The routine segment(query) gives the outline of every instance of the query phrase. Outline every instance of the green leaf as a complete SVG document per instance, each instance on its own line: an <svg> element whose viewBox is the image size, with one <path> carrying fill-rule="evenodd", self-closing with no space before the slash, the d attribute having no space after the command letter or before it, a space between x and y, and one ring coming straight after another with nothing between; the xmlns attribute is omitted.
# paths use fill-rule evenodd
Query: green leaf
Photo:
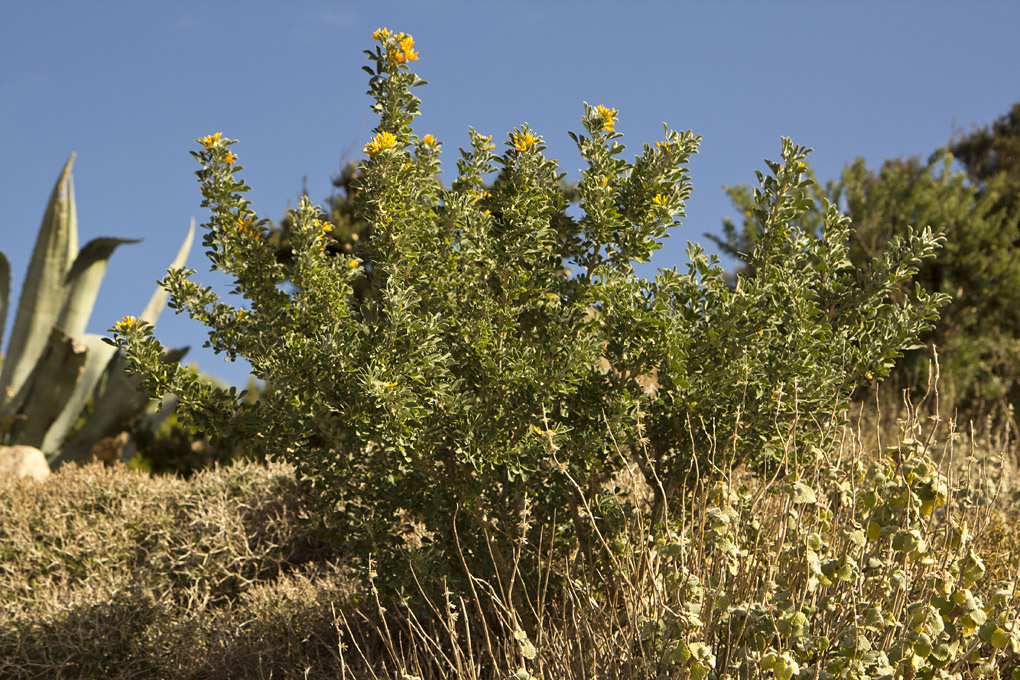
<svg viewBox="0 0 1020 680"><path fill-rule="evenodd" d="M19 415L24 417L14 439L16 443L40 448L54 414L62 411L80 378L85 363L87 349L54 325L42 350L40 358L25 384L28 388Z"/></svg>
<svg viewBox="0 0 1020 680"><path fill-rule="evenodd" d="M0 251L0 368L2 368L3 359L2 346L4 337L5 325L7 315L10 291L10 267L9 262L4 254ZM2 397L0 397L0 402L2 402Z"/></svg>
<svg viewBox="0 0 1020 680"><path fill-rule="evenodd" d="M105 343L100 335L89 334L78 339L87 352L82 373L67 401L64 407L48 429L42 443L39 447L48 458L57 451L80 416L100 379L103 375L116 352L116 348Z"/></svg>
<svg viewBox="0 0 1020 680"><path fill-rule="evenodd" d="M125 239L105 237L94 239L84 246L76 258L64 281L64 288L66 295L62 310L56 322L69 336L79 339L84 334L96 300L101 283L107 267L109 258L117 247L123 244L138 243L141 239Z"/></svg>
<svg viewBox="0 0 1020 680"><path fill-rule="evenodd" d="M514 633L514 638L518 641L522 654L526 659L531 660L535 658L537 653L535 648L530 641L526 632L518 629Z"/></svg>
<svg viewBox="0 0 1020 680"><path fill-rule="evenodd" d="M71 169L76 155L72 153L61 172L49 199L23 285L9 345L0 375L0 406L4 405L20 391L35 367L37 361L48 344L47 340L63 306L64 298L63 282L78 248L77 220Z"/></svg>
<svg viewBox="0 0 1020 680"><path fill-rule="evenodd" d="M809 486L801 482L797 481L792 484L788 491L793 503L798 504L813 504L817 502L817 498L813 489Z"/></svg>

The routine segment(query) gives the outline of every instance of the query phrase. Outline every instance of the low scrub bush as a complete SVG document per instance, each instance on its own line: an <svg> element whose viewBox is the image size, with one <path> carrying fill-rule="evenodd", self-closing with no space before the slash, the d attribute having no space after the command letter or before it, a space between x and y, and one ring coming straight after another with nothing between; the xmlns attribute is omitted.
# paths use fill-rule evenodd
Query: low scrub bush
<svg viewBox="0 0 1020 680"><path fill-rule="evenodd" d="M316 604L323 601L344 602L351 592L350 580L340 568L340 559L301 518L308 515L303 495L289 466L244 464L200 472L188 481L97 464L64 467L43 484L27 480L0 480L0 678L113 677L122 678L279 677L335 656L337 638L331 611Z"/></svg>

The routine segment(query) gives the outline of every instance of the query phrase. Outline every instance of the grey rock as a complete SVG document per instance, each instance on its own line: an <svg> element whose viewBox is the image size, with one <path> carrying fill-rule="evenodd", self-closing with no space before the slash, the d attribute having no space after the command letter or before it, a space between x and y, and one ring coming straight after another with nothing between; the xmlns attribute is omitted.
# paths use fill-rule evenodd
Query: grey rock
<svg viewBox="0 0 1020 680"><path fill-rule="evenodd" d="M0 446L0 481L13 476L30 477L40 481L45 480L51 473L49 466L43 453L40 449L30 446L16 445L18 446Z"/></svg>

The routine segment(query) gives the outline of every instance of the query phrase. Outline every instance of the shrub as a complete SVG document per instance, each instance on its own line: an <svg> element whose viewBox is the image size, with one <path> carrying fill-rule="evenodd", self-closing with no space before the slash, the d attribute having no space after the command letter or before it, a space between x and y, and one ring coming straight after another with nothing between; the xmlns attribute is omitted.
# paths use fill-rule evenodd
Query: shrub
<svg viewBox="0 0 1020 680"><path fill-rule="evenodd" d="M65 465L44 483L14 479L0 479L0 678L107 677L111 678L302 677L305 668L335 661L338 640L329 606L317 606L319 600L345 604L356 586L340 567L342 557L326 545L308 525L306 502L290 466L249 464L200 471L189 480L143 474L121 466Z"/></svg>
<svg viewBox="0 0 1020 680"><path fill-rule="evenodd" d="M1020 268L1017 245L1020 240L1020 173L1012 149L1018 147L1020 112L1019 106L988 129L978 130L927 158L888 159L878 169L869 169L862 158L847 166L838 178L813 192L815 205L801 217L801 227L811 231L821 222L829 203L844 203L855 229L849 233L849 258L856 267L863 268L916 226L939 225L947 239L946 245L935 257L923 263L904 289L917 282L927 290L953 296L936 327L922 335L924 343L938 348L942 364L941 391L950 412L958 408L963 417L1003 416L1020 404L1020 300L1017 296ZM737 223L725 221L723 238L711 237L729 254L744 260L762 234L762 225L753 210L754 200L750 187L738 186L728 190L743 218ZM896 389L923 389L930 351L912 351L897 365L892 382ZM754 266L747 260L741 266Z"/></svg>
<svg viewBox="0 0 1020 680"><path fill-rule="evenodd" d="M631 162L623 161L616 109L585 105L582 134L571 134L587 164L577 188L582 216L567 215L556 162L545 158L543 139L526 125L511 132L499 156L490 137L471 130L471 148L461 151L452 187L438 182L440 142L410 128L421 103L412 90L425 83L407 68L418 56L410 36L379 30L370 56L370 91L381 119L358 172L355 211L372 228L350 254L326 255L324 237L332 228L306 198L290 216L293 258L280 262L260 220L245 200L232 140L210 134L196 153L205 206L212 210L204 242L213 267L231 274L242 305L228 305L183 269L172 269L164 280L175 308L210 327L209 345L231 358L243 355L270 388L256 403L242 403L235 392L202 384L176 367L162 363L152 326L127 318L116 326L116 338L153 395L176 393L183 412L220 437L253 442L293 462L333 526L362 556L374 555L378 573L405 594L415 576L427 573L438 583L462 570L494 574L505 587L523 577L525 592L533 592L540 580L539 561L524 545L541 545L597 563L601 537L622 533L633 506L613 481L635 461L653 498L654 519L663 520L711 472L751 463L755 469L781 473L807 453L816 422L829 418L856 382L883 376L898 353L935 319L941 296L894 295L941 240L929 230L908 234L866 269L852 267L847 256L848 221L830 206L819 237L795 226L809 205L803 164L808 150L783 139L781 163L770 163L753 198L765 235L754 251L755 272L729 288L717 263L692 244L686 271L664 270L649 282L636 277L632 264L647 261L683 212L691 187L685 164L698 145L697 135L669 130ZM408 569L406 541L394 518L417 526L421 542ZM792 431L806 446L793 451L777 444ZM373 277L372 296L353 294L366 276Z"/></svg>

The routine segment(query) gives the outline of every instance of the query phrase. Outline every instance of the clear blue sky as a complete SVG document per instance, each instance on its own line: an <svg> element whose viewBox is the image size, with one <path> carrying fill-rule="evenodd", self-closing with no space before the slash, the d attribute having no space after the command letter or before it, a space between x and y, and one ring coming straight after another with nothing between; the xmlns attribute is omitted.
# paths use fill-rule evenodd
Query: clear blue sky
<svg viewBox="0 0 1020 680"><path fill-rule="evenodd" d="M446 167L451 170L470 126L497 139L526 121L543 136L563 169L575 178L581 162L566 132L579 129L583 101L619 108L618 128L633 151L661 136L661 122L703 135L701 153L691 162L694 190L686 219L653 261L655 268L683 264L686 241L700 241L732 211L721 185L751 183L764 158L778 158L781 135L816 149L811 161L823 180L860 155L874 168L889 156L926 155L947 142L954 130L989 123L1020 99L1020 3L984 1L788 2L497 1L334 2L73 2L1 0L0 5L0 248L12 262L12 307L16 302L48 195L65 159L77 150L74 172L81 243L102 235L145 239L113 254L89 330L100 333L125 314L139 314L186 233L189 219L206 220L195 179L194 138L219 131L234 139L258 213L277 220L298 198L304 176L312 199L324 201L343 157L356 160L376 121L368 108L364 54L374 29L384 27L413 34L422 59L413 66L431 85L418 91L424 107L416 129L445 141ZM212 375L243 386L248 371L202 349L204 327L167 309L156 329L167 346L192 345L190 359ZM210 279L199 239L189 262L204 283Z"/></svg>

